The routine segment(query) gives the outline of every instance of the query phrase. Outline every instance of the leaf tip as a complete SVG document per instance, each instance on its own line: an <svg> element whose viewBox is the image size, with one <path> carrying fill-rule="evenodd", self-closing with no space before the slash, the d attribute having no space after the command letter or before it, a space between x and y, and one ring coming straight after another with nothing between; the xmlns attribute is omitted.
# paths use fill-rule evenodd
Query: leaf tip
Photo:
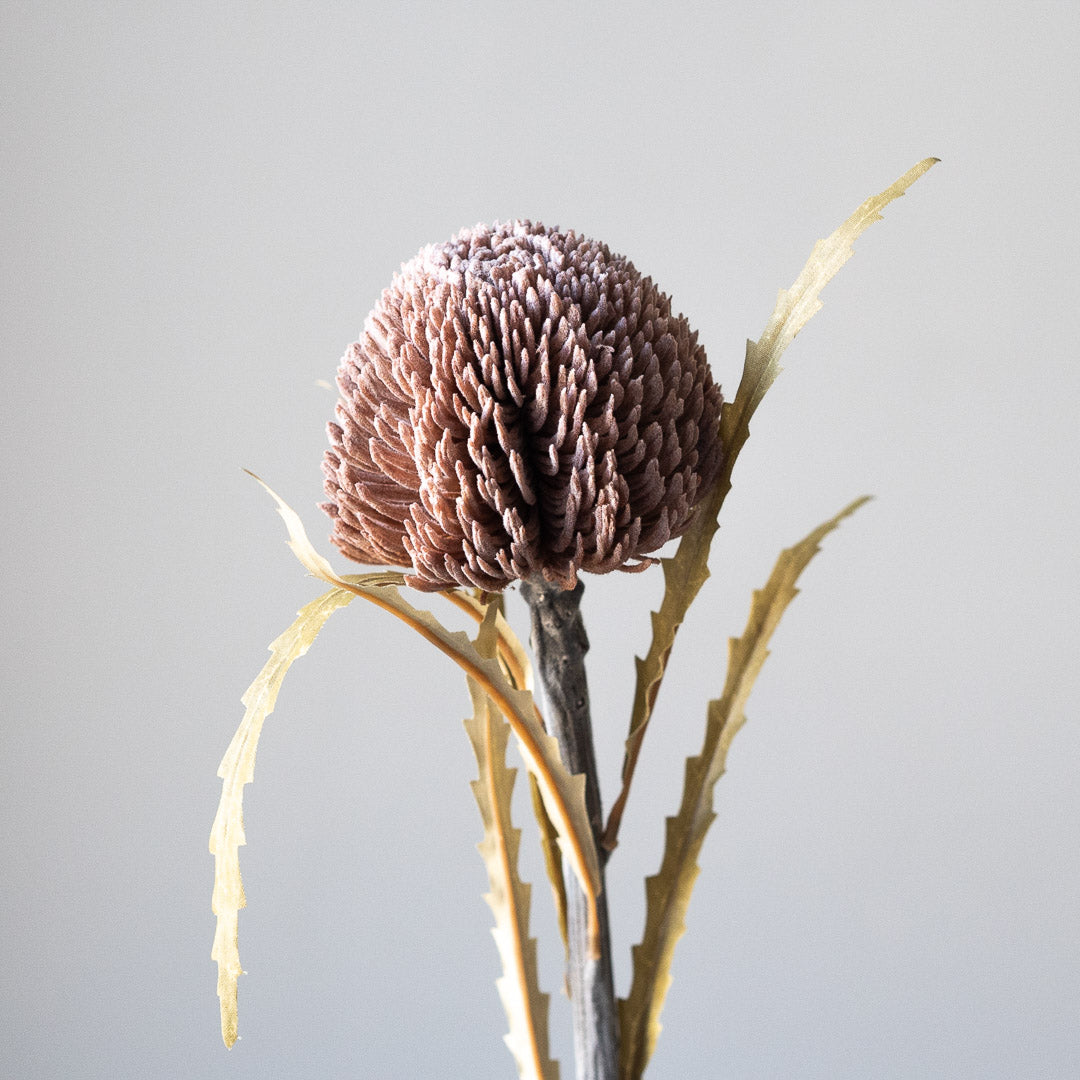
<svg viewBox="0 0 1080 1080"><path fill-rule="evenodd" d="M939 163L942 159L933 156L922 159L898 180L891 190L896 190L896 197L903 194L917 180L927 173L935 164ZM884 204L877 209L883 209Z"/></svg>

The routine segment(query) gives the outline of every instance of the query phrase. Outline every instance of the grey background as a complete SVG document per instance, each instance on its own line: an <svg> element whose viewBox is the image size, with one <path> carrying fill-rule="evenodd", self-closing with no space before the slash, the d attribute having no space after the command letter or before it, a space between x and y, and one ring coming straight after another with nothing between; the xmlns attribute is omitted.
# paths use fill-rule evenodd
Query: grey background
<svg viewBox="0 0 1080 1080"><path fill-rule="evenodd" d="M325 552L319 469L336 362L394 269L421 246L480 220L526 215L602 238L654 277L700 330L718 379L733 393L744 351L818 239L924 155L945 159L864 236L758 415L713 552L713 575L678 644L610 876L619 985L624 992L643 914L642 876L658 867L663 814L675 812L684 757L698 748L706 698L720 693L726 647L777 552L864 491L878 498L828 540L778 634L724 779L650 1077L1070 1077L1080 1075L1078 902L1077 453L1077 9L1073 3L753 4L223 4L5 3L2 18L2 240L3 710L0 749L0 1075L7 1077L510 1077L473 803L464 688L456 670L383 614L357 604L338 615L291 674L266 730L246 804L249 845L241 853L250 906L241 916L240 1043L226 1053L218 1033L207 836L219 792L216 767L241 715L239 696L298 607L319 592L291 557L269 500L239 469L254 468L299 510ZM586 604L603 789L614 796L636 652L644 652L659 577L590 578ZM559 990L560 958L525 801L518 802L546 988ZM553 997L553 1042L570 1076L567 1004Z"/></svg>

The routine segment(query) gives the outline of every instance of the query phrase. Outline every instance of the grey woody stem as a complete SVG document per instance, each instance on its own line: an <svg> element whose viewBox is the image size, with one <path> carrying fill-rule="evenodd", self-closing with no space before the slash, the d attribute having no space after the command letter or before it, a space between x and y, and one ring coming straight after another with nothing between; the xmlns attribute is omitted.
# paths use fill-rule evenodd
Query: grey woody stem
<svg viewBox="0 0 1080 1080"><path fill-rule="evenodd" d="M541 580L527 580L522 583L522 594L531 612L531 641L545 702L544 713L549 732L556 737L564 763L573 774L584 773L586 780L586 806L598 851L603 887L603 865L606 853L600 845L603 819L592 734L584 657L589 645L579 607L585 586L580 583L570 591ZM564 865L567 894L567 919L569 958L568 980L572 1006L577 1080L616 1080L618 1060L618 1026L614 993L606 890L602 890L598 900L601 952L599 959L590 959L586 898L572 871Z"/></svg>

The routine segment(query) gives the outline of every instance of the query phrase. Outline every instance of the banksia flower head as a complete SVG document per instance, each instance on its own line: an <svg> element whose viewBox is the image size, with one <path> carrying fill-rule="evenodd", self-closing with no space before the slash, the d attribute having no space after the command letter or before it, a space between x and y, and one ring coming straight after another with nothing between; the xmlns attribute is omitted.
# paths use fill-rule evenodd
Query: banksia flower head
<svg viewBox="0 0 1080 1080"><path fill-rule="evenodd" d="M571 589L580 571L638 570L652 561L643 558L686 529L698 502L716 480L723 454L718 435L721 398L696 335L653 282L601 243L524 220L464 230L450 242L427 246L394 277L366 321L363 337L345 352L337 377L341 393L323 466L333 542L348 557L362 563L411 566L410 585L428 591L462 585L496 592L515 580L538 576Z"/></svg>

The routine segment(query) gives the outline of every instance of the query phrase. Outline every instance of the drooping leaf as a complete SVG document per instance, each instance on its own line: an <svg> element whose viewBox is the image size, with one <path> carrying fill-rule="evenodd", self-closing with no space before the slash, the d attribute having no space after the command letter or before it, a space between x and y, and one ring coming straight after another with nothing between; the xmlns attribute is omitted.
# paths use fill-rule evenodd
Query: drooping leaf
<svg viewBox="0 0 1080 1080"><path fill-rule="evenodd" d="M557 922L567 955L569 948L567 916L567 895L557 831L548 814L535 776L530 773L529 778L531 804L538 826L542 854L555 905ZM516 688L532 691L533 683L531 660L520 640L506 621L501 609L497 614L498 654L505 670ZM478 621L484 618L485 609L479 598L461 590L453 590L442 595ZM538 718L543 725L543 719L538 710Z"/></svg>
<svg viewBox="0 0 1080 1080"><path fill-rule="evenodd" d="M706 832L714 819L713 790L724 770L730 741L745 722L744 707L768 653L768 643L785 609L797 594L796 580L817 552L824 537L868 500L859 498L792 548L782 551L764 589L755 592L744 635L730 640L727 676L722 696L708 703L706 732L701 753L687 760L682 801L677 815L667 818L665 846L659 872L646 880L646 921L642 942L633 948L633 976L629 997L620 1001L620 1080L640 1080L654 1049L661 1027L659 1018L672 977L671 964L676 943L685 931L685 914L699 869L697 860Z"/></svg>
<svg viewBox="0 0 1080 1080"><path fill-rule="evenodd" d="M609 850L614 846L636 764L676 635L690 605L709 576L707 564L712 538L718 526L718 516L730 487L733 466L749 435L750 420L767 391L781 371L780 357L799 331L821 307L820 292L853 253L854 240L874 222L881 219L883 208L901 195L939 159L929 157L912 168L886 190L866 200L833 234L816 243L804 268L790 289L781 290L769 321L758 341L748 341L742 377L734 401L725 403L721 415L721 440L726 453L722 472L710 497L703 502L672 559L662 559L665 589L660 609L652 614L652 642L644 659L636 658L637 678L622 774L622 789L612 806L603 841Z"/></svg>
<svg viewBox="0 0 1080 1080"><path fill-rule="evenodd" d="M511 798L517 770L506 767L505 759L509 727L479 683L471 677L468 682L474 715L464 722L475 754L480 775L471 785L483 820L484 836L478 847L488 872L490 891L485 897L495 918L493 933L504 972L496 983L510 1027L504 1039L515 1059L521 1080L559 1080L559 1066L549 1057L548 1034L549 996L539 990L536 940L528 935L531 887L521 881L518 872L518 856L521 833L511 822ZM476 642L477 651L485 657L495 655L496 607L492 603Z"/></svg>
<svg viewBox="0 0 1080 1080"><path fill-rule="evenodd" d="M531 662L528 654L522 643L506 619L501 603L501 594L485 603L480 597L460 589L453 589L438 594L471 616L477 623L481 622L492 605L497 606L496 621L497 645L496 653L515 688L532 692L533 682Z"/></svg>
<svg viewBox="0 0 1080 1080"><path fill-rule="evenodd" d="M247 711L220 765L218 774L223 780L222 794L210 837L210 850L215 858L215 877L212 906L217 922L212 958L217 961L222 1034L226 1046L231 1048L237 1037L237 980L242 971L238 949L238 911L247 904L240 874L238 848L245 843L242 807L243 787L252 780L257 745L265 718L273 711L284 676L293 662L307 651L331 614L352 601L354 594L347 589L336 587L302 608L293 624L270 645L271 657L241 699Z"/></svg>
<svg viewBox="0 0 1080 1080"><path fill-rule="evenodd" d="M417 609L407 602L396 587L401 575L390 574L337 576L323 557L317 553L309 541L298 516L260 479L254 476L275 501L289 531L289 545L303 565L316 577L357 594L397 617L450 658L470 677L478 681L510 724L531 774L536 778L549 817L557 831L561 852L580 882L588 904L590 947L594 955L599 956L599 922L596 902L601 887L598 856L585 805L585 776L571 776L561 761L557 741L544 730L531 693L517 689L504 674L497 659L481 657L465 633L448 631L430 612Z"/></svg>

